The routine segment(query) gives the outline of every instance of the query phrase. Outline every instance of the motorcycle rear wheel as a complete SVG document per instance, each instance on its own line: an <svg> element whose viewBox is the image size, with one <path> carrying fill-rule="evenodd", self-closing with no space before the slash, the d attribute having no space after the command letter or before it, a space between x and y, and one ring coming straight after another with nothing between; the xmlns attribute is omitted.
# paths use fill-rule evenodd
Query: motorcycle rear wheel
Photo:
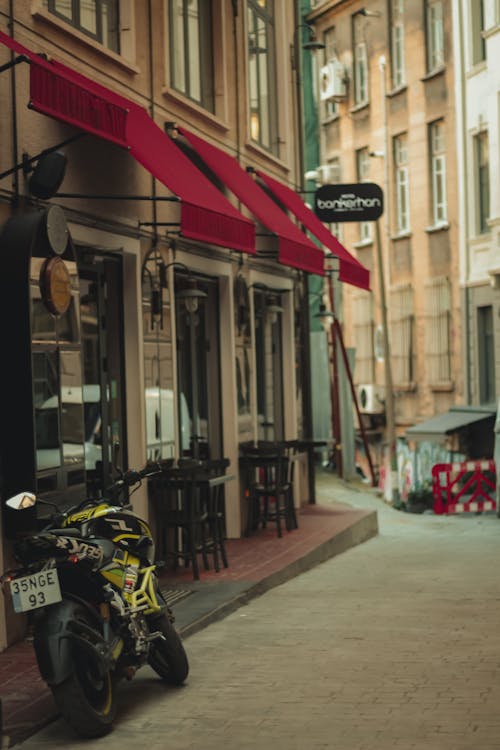
<svg viewBox="0 0 500 750"><path fill-rule="evenodd" d="M57 705L63 717L79 736L86 738L95 738L103 736L111 730L116 714L116 700L114 679L112 673L105 668L90 643L88 649L80 643L74 643L72 649L72 663L73 667L71 675L61 684L52 686L52 691ZM95 624L82 609L78 616L92 628Z"/></svg>
<svg viewBox="0 0 500 750"><path fill-rule="evenodd" d="M149 618L148 625L151 632L160 631L165 639L157 639L151 642L148 663L157 674L168 684L180 686L186 679L189 672L189 662L181 638L166 614Z"/></svg>

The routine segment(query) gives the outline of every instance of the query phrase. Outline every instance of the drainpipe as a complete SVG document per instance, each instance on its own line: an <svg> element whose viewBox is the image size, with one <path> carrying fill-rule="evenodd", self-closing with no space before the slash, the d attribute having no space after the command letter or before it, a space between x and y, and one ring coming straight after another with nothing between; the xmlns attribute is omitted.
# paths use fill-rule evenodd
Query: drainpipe
<svg viewBox="0 0 500 750"><path fill-rule="evenodd" d="M238 84L239 78L239 59L238 30L237 22L238 14L238 0L232 0L233 16L233 46L235 65L235 75L236 87L235 96L236 118L236 157L238 162L240 162L241 154L240 137L241 139L240 116L239 88Z"/></svg>
<svg viewBox="0 0 500 750"><path fill-rule="evenodd" d="M153 49L152 0L148 0L148 34L149 56L149 106L151 118L154 122L154 113L155 109L154 104L154 73L153 62L154 62ZM153 230L154 237L153 244L156 244L158 239L157 234L157 207L155 197L156 199L156 180L153 175L151 181L152 208Z"/></svg>
<svg viewBox="0 0 500 750"><path fill-rule="evenodd" d="M460 130L457 134L461 141L462 159L462 173L459 177L459 183L463 185L462 202L463 228L462 246L463 250L462 258L463 262L464 304L465 308L464 315L464 334L462 338L464 345L464 390L467 404L471 404L472 400L471 380L470 375L471 367L470 317L470 291L468 282L470 277L469 226L469 207L467 198L468 194L466 184L465 175L469 174L468 165L466 108L466 87L464 65L465 65L463 44L464 40L464 28L463 9L461 0L455 4L458 11L454 15L458 27L454 36L459 47L455 54L455 61L460 67L456 92L460 98Z"/></svg>

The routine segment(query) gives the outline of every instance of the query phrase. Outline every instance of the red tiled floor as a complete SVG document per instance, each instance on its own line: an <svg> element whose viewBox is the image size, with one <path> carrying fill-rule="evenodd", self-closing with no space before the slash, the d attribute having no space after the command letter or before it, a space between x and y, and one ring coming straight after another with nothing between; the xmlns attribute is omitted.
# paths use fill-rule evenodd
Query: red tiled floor
<svg viewBox="0 0 500 750"><path fill-rule="evenodd" d="M229 568L217 572L200 570L201 582L244 582L257 583L292 564L354 524L367 513L340 504L325 506L307 506L299 512L299 528L291 532L284 532L282 538L278 537L274 527L259 531L250 537L226 541ZM0 699L2 706L4 733L11 737L11 744L18 742L32 734L56 715L56 708L51 693L39 675L32 644L27 640L10 647L0 654ZM162 581L173 584L193 581L191 569L180 570L162 576Z"/></svg>
<svg viewBox="0 0 500 750"><path fill-rule="evenodd" d="M230 581L247 581L257 582L285 567L319 546L352 525L359 519L366 515L366 511L354 510L350 507L338 504L330 506L311 505L304 508L299 512L299 528L291 532L283 531L283 536L279 538L273 525L250 536L226 541L226 549L229 565L227 569L222 568L218 573L213 570L205 571L200 565L200 580L210 582L225 580ZM192 581L192 571L180 568L174 573L170 571L164 578L173 583Z"/></svg>

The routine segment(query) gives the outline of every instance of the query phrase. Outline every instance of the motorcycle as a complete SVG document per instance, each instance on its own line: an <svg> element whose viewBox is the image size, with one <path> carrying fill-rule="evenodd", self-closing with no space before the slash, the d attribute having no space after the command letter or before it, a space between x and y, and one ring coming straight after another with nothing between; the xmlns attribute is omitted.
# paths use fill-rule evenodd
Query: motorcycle
<svg viewBox="0 0 500 750"><path fill-rule="evenodd" d="M154 541L148 524L132 512L128 499L128 487L138 488L143 479L159 474L162 468L148 466L143 471L127 471L98 499L88 499L61 514L56 507L43 529L20 538L14 545L14 554L19 566L1 576L0 581L9 590L15 612L32 614L34 647L41 676L51 689L61 714L78 735L87 738L99 737L110 731L116 714L116 684L120 678L131 679L139 667L147 663L167 683L180 686L188 677L189 665L182 641L174 626L174 617L160 590L154 560ZM53 505L25 491L7 500L8 507L20 512L38 503Z"/></svg>

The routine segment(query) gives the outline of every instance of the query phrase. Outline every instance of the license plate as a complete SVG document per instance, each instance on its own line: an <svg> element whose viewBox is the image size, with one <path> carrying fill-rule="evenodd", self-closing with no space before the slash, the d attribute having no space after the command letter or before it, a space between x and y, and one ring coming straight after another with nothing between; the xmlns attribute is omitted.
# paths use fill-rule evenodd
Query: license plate
<svg viewBox="0 0 500 750"><path fill-rule="evenodd" d="M10 588L14 610L18 613L26 612L41 607L56 603L62 600L57 570L53 568L49 570L42 571L10 581Z"/></svg>

